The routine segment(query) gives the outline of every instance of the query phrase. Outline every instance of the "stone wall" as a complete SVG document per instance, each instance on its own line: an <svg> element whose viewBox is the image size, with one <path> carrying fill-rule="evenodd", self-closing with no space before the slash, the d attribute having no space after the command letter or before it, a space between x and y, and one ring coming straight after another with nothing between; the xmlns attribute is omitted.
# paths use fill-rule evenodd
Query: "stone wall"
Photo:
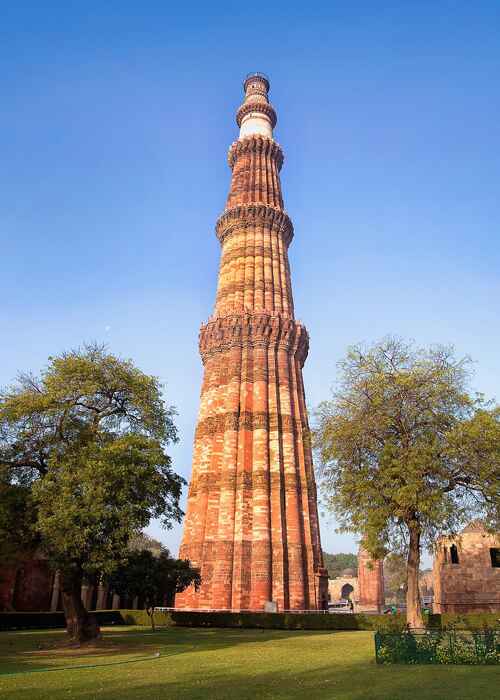
<svg viewBox="0 0 500 700"><path fill-rule="evenodd" d="M328 581L328 589L330 602L334 602L347 599L348 598L354 602L358 602L359 594L358 577L353 577L341 576ZM346 597L347 590L352 587L352 591Z"/></svg>
<svg viewBox="0 0 500 700"><path fill-rule="evenodd" d="M54 576L45 560L41 558L31 558L10 566L3 567L0 572L0 610L24 612L49 610Z"/></svg>
<svg viewBox="0 0 500 700"><path fill-rule="evenodd" d="M13 611L14 609L13 602L16 579L17 568L12 566L4 566L0 568L0 612L7 611Z"/></svg>
<svg viewBox="0 0 500 700"><path fill-rule="evenodd" d="M36 556L13 565L3 567L0 571L0 612L7 611L25 612L50 611L63 610L61 595L59 574L51 571L45 559ZM121 607L132 609L138 608L138 600L111 594L106 586L102 585L96 587L83 583L81 591L82 602L88 610L103 609L117 609Z"/></svg>
<svg viewBox="0 0 500 700"><path fill-rule="evenodd" d="M454 612L458 613L483 611L488 612L500 611L500 568L492 566L490 548L500 549L500 535L489 534L479 522L469 524L456 538L443 538L437 543L434 564L434 598L433 609L435 613ZM452 558L452 547L456 547Z"/></svg>

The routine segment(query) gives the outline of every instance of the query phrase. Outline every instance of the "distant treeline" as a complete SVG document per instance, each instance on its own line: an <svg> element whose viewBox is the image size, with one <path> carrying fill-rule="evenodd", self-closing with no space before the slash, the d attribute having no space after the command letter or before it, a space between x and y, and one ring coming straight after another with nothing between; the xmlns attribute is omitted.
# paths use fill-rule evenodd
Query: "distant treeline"
<svg viewBox="0 0 500 700"><path fill-rule="evenodd" d="M356 554L350 553L346 553L330 554L323 551L324 564L328 571L329 578L335 578L340 576L345 569L352 569L354 572L354 576L357 576L358 564L358 559Z"/></svg>

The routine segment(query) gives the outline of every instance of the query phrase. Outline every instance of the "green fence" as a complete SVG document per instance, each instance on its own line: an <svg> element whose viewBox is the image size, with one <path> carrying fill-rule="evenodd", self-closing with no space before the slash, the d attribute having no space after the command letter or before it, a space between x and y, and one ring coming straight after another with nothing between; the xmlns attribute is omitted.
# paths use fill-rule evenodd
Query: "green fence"
<svg viewBox="0 0 500 700"><path fill-rule="evenodd" d="M483 631L454 630L450 631L430 630L396 633L376 632L375 637L375 648L376 660L378 664L451 664L474 665L491 665L500 664L500 630L487 629Z"/></svg>

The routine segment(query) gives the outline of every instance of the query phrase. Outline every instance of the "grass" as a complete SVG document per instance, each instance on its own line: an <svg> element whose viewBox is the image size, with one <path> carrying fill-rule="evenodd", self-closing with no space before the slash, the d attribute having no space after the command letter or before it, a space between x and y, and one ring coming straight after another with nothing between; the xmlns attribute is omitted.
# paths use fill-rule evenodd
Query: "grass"
<svg viewBox="0 0 500 700"><path fill-rule="evenodd" d="M83 653L55 646L65 637L62 631L0 632L0 699L56 700L63 698L148 699L188 700L250 699L333 698L337 700L441 700L452 697L456 700L489 700L496 697L500 686L500 669L493 667L376 666L374 662L373 632L318 632L172 628L152 633L147 628L107 628L103 643ZM34 672L41 669L68 669ZM75 668L84 665L100 668Z"/></svg>

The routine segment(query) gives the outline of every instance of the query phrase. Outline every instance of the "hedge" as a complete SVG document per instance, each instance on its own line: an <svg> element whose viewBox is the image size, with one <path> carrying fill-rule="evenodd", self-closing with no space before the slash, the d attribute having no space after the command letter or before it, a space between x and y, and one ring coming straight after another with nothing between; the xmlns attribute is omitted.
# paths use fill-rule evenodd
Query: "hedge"
<svg viewBox="0 0 500 700"><path fill-rule="evenodd" d="M301 630L372 630L399 631L405 628L406 622L405 617L401 615L332 614L322 613L254 613L248 612L234 613L230 612L170 611L172 622L175 626L190 627L214 627Z"/></svg>
<svg viewBox="0 0 500 700"><path fill-rule="evenodd" d="M185 611L159 611L155 613L155 624L159 627L173 626L188 627L245 628L295 630L362 630L386 632L395 632L403 630L406 625L405 615L330 614L320 613L253 613ZM500 628L500 610L498 613L432 614L427 617L427 626L431 629L449 630L454 629L479 630L486 628ZM33 629L59 629L65 627L64 612L0 612L0 630ZM95 612L99 624L103 626L122 625L150 626L150 619L145 610L103 610Z"/></svg>
<svg viewBox="0 0 500 700"><path fill-rule="evenodd" d="M41 629L60 629L66 626L64 613L61 610L56 612L4 612L0 613L0 630ZM99 625L105 626L126 624L120 610L103 610L95 612Z"/></svg>
<svg viewBox="0 0 500 700"><path fill-rule="evenodd" d="M0 615L0 630L33 629L52 629L65 627L65 620L64 613L60 612L2 612Z"/></svg>
<svg viewBox="0 0 500 700"><path fill-rule="evenodd" d="M133 609L131 610L120 610L123 622L122 624L142 626L151 626L150 618L145 610L137 610ZM159 627L172 626L172 618L170 613L166 611L156 611L154 617L155 625Z"/></svg>
<svg viewBox="0 0 500 700"><path fill-rule="evenodd" d="M65 617L62 611L55 612L0 612L0 630L43 629L62 629L66 627ZM125 625L151 626L150 619L145 610L100 610L91 612L96 615L98 623L102 626ZM170 613L157 611L154 616L155 624L163 627L172 625Z"/></svg>
<svg viewBox="0 0 500 700"><path fill-rule="evenodd" d="M377 664L435 664L500 665L500 631L486 629L482 631L456 630L451 631L435 630L422 630L418 632L386 633L377 632L374 637L376 654Z"/></svg>
<svg viewBox="0 0 500 700"><path fill-rule="evenodd" d="M400 615L326 614L274 613L239 613L223 612L157 611L154 616L156 625L160 627L170 626L191 627L210 627L309 630L371 630L398 631L405 628L405 617ZM14 612L12 613L0 613L0 630L29 629L52 629L65 627L64 612ZM145 610L113 610L95 612L99 624L104 626L115 625L125 625L150 626L150 619Z"/></svg>
<svg viewBox="0 0 500 700"><path fill-rule="evenodd" d="M500 629L500 609L498 612L488 613L484 612L470 613L444 613L432 617L440 617L440 627L444 630L462 629L469 630L481 630L485 628L495 629Z"/></svg>
<svg viewBox="0 0 500 700"><path fill-rule="evenodd" d="M170 614L173 625L188 627L214 627L307 630L362 630L386 632L397 632L406 628L406 615L341 614L261 613L246 613L186 611L172 611ZM426 624L428 628L446 630L457 629L476 630L500 628L500 611L495 613L433 614L426 616Z"/></svg>

